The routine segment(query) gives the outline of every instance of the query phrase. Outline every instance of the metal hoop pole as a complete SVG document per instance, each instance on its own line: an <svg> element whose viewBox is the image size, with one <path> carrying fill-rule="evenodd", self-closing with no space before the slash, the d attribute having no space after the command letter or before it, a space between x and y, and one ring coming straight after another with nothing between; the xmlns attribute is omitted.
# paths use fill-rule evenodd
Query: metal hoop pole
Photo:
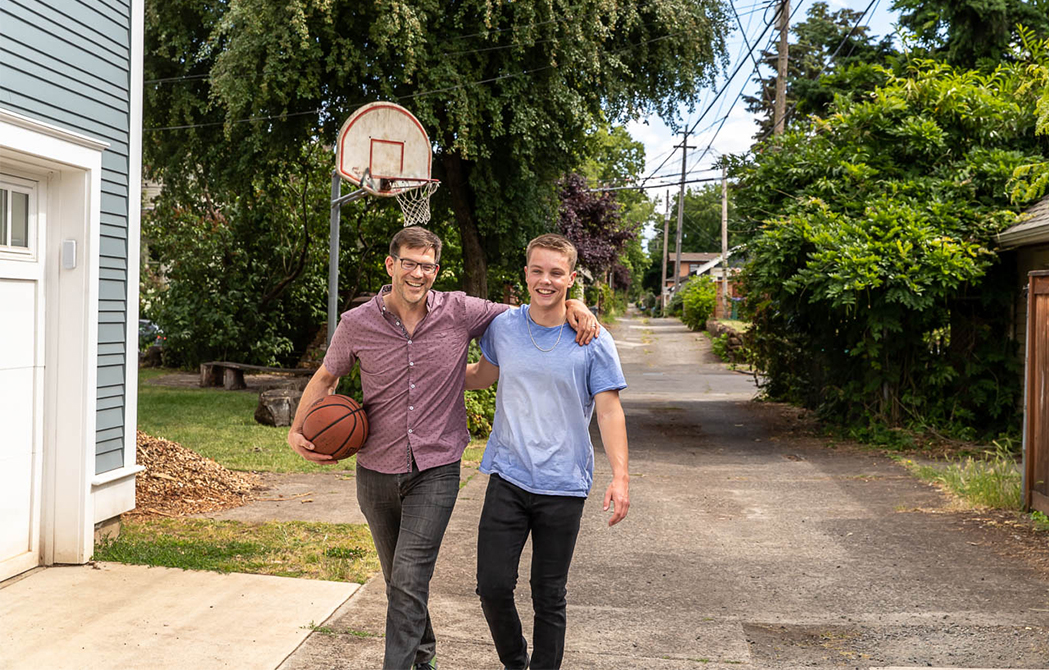
<svg viewBox="0 0 1049 670"><path fill-rule="evenodd" d="M336 169L332 175L330 227L328 302L327 345L330 345L333 338L336 326L338 305L338 279L339 271L338 267L340 243L339 233L340 229L341 207L340 197L341 187L341 177Z"/></svg>
<svg viewBox="0 0 1049 670"><path fill-rule="evenodd" d="M341 195L341 178L339 173L336 169L332 174L332 184L331 195L329 267L327 345L331 344L337 324L338 312L338 287L339 269L341 208L342 204L354 201L367 195L367 191L362 188L345 195Z"/></svg>

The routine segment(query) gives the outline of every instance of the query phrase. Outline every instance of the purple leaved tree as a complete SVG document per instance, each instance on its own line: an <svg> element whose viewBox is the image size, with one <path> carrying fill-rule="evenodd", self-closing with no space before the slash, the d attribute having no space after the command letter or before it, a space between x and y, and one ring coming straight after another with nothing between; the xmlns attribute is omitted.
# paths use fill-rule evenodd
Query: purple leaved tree
<svg viewBox="0 0 1049 670"><path fill-rule="evenodd" d="M596 279L603 278L617 260L625 245L638 233L621 219L620 206L612 192L591 192L584 177L573 172L562 178L558 184L560 201L558 220L558 228L578 249L580 264L593 274Z"/></svg>

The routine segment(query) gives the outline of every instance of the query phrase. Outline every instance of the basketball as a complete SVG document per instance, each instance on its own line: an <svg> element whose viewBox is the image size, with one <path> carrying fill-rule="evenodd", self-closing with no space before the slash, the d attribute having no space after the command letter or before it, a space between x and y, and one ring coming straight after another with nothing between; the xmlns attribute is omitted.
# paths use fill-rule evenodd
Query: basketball
<svg viewBox="0 0 1049 670"><path fill-rule="evenodd" d="M368 436L369 428L367 417L363 407L351 397L336 394L326 396L315 403L310 409L303 422L302 431L305 438L313 444L317 453L330 455L336 460L341 460L352 456L362 447Z"/></svg>

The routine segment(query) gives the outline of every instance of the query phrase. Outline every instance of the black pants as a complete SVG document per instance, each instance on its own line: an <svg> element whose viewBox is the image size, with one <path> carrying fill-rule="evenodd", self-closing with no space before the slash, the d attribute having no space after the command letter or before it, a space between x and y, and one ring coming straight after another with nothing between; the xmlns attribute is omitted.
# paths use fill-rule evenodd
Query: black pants
<svg viewBox="0 0 1049 670"><path fill-rule="evenodd" d="M530 493L494 475L490 477L479 525L478 542L477 590L501 663L509 669L557 670L562 663L566 625L566 585L585 500L581 497L542 495ZM530 581L534 613L532 658L530 666L527 646L514 600L520 557L529 532L532 536L532 560Z"/></svg>

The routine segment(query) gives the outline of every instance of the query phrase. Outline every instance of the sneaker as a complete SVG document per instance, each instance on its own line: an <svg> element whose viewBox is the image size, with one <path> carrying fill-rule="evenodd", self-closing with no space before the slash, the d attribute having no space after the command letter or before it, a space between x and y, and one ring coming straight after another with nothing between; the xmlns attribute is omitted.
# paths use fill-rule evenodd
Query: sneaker
<svg viewBox="0 0 1049 670"><path fill-rule="evenodd" d="M413 670L437 670L437 666L436 657L432 657L429 661L421 663L417 663L413 666Z"/></svg>

